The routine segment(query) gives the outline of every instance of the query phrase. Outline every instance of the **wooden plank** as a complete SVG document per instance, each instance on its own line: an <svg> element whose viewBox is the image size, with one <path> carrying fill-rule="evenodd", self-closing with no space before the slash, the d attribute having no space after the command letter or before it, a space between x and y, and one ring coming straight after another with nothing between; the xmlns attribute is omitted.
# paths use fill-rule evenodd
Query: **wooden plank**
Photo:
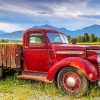
<svg viewBox="0 0 100 100"><path fill-rule="evenodd" d="M21 45L17 45L16 50L16 60L15 58L16 62L15 60L16 64L16 68L20 68L21 67L20 63L21 65L21 50L22 46Z"/></svg>
<svg viewBox="0 0 100 100"><path fill-rule="evenodd" d="M7 49L6 47L7 51L7 67L11 67L11 45L7 45Z"/></svg>
<svg viewBox="0 0 100 100"><path fill-rule="evenodd" d="M0 45L0 66L2 66L2 45Z"/></svg>
<svg viewBox="0 0 100 100"><path fill-rule="evenodd" d="M6 45L3 45L3 65L5 68L7 64L6 62L7 58L6 60L7 55L6 57L7 50L6 52L7 48L6 50Z"/></svg>
<svg viewBox="0 0 100 100"><path fill-rule="evenodd" d="M11 68L16 68L15 57L16 59L16 45L11 45Z"/></svg>
<svg viewBox="0 0 100 100"><path fill-rule="evenodd" d="M21 50L22 46L20 45L0 45L0 66L11 68L20 68L20 65L21 61L20 63L21 59Z"/></svg>
<svg viewBox="0 0 100 100"><path fill-rule="evenodd" d="M4 45L2 45L2 65L5 66L3 65L4 59Z"/></svg>

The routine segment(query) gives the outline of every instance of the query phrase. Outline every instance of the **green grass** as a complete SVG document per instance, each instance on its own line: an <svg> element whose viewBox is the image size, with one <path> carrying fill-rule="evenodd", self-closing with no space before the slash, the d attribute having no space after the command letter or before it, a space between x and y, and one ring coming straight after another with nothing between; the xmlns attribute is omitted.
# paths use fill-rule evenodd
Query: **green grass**
<svg viewBox="0 0 100 100"><path fill-rule="evenodd" d="M74 98L62 95L55 87L53 84L50 84L39 82L27 80L18 79L14 76L10 76L8 77L4 80L1 80L0 83L0 100L76 100L76 98ZM99 89L96 85L91 85L90 88L89 93L87 94L88 95L78 99L79 100L94 100L94 98L96 98L95 100L100 100L100 89L99 91L100 87Z"/></svg>
<svg viewBox="0 0 100 100"><path fill-rule="evenodd" d="M77 43L77 44L88 45L100 45L100 42L85 42L81 43Z"/></svg>
<svg viewBox="0 0 100 100"><path fill-rule="evenodd" d="M77 44L88 45L100 45L100 42L85 42L81 43L77 43ZM21 45L24 43L20 42L0 42L0 44L20 44L18 45L22 44Z"/></svg>
<svg viewBox="0 0 100 100"><path fill-rule="evenodd" d="M24 43L20 42L0 42L0 44L16 44L20 45Z"/></svg>

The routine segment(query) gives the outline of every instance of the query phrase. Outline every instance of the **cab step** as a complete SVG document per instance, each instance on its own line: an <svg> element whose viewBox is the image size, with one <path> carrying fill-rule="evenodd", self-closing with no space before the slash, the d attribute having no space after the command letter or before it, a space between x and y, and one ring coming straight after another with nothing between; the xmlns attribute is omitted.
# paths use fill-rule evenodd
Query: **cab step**
<svg viewBox="0 0 100 100"><path fill-rule="evenodd" d="M47 77L42 75L38 76L34 75L18 75L17 78L28 79L32 80L36 80L48 83L53 83L53 82L48 80Z"/></svg>

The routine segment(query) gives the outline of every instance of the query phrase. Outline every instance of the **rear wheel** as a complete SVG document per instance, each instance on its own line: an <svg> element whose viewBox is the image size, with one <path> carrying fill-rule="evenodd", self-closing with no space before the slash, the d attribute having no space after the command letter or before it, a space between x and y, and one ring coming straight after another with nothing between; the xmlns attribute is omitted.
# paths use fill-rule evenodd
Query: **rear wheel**
<svg viewBox="0 0 100 100"><path fill-rule="evenodd" d="M60 90L64 93L71 96L80 97L84 95L88 90L88 81L84 74L79 70L80 69L70 67L66 67L62 69L61 70L58 74L57 81L57 85Z"/></svg>

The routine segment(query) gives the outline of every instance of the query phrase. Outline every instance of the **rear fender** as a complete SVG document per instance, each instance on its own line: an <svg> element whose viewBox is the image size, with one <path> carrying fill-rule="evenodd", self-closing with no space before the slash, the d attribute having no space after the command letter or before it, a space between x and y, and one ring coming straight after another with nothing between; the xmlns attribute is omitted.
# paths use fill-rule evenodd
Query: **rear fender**
<svg viewBox="0 0 100 100"><path fill-rule="evenodd" d="M58 63L54 64L48 72L47 78L51 81L54 81L54 79L56 75L57 71L59 71L61 68L66 67L70 67L68 66L73 67L75 67L82 71L91 82L96 81L98 76L97 75L97 71L94 65L90 62L88 60L77 57L68 57L70 58L66 58L57 62Z"/></svg>

